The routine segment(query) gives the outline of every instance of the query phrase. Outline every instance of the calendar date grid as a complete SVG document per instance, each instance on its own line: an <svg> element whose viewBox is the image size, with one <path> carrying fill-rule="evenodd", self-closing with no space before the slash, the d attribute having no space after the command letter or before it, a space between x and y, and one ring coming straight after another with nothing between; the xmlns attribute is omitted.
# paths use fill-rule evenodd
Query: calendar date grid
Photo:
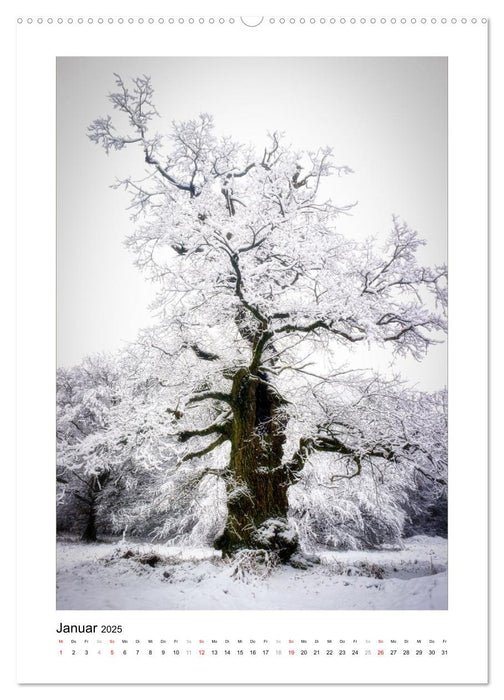
<svg viewBox="0 0 504 700"><path fill-rule="evenodd" d="M189 657L202 659L206 658L273 657L301 658L354 657L402 657L429 658L448 655L448 639L418 638L363 638L288 638L284 639L268 638L198 638L194 639L178 638L91 638L76 639L57 639L57 654L61 657L143 657L180 659Z"/></svg>

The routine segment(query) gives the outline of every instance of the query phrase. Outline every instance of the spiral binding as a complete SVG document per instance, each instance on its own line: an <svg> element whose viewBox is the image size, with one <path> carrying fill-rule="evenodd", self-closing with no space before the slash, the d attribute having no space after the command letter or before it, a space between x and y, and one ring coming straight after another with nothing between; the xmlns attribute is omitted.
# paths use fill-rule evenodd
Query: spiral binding
<svg viewBox="0 0 504 700"><path fill-rule="evenodd" d="M382 25L389 24L396 25L417 24L424 25L447 24L486 24L489 20L484 17L387 17L255 17L130 17L74 17L70 16L64 17L17 17L17 24L41 24L91 25L95 24L104 25L152 25L156 24L179 25L214 25L235 24L255 28L265 23L284 25L330 25L361 24Z"/></svg>

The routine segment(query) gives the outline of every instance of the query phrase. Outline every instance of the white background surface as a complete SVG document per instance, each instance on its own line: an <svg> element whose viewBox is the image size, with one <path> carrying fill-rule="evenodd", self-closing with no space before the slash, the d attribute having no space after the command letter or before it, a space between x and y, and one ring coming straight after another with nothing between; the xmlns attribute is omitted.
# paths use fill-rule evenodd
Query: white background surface
<svg viewBox="0 0 504 700"><path fill-rule="evenodd" d="M474 454L467 444L484 446L486 435L486 273L486 25L480 22L423 23L370 23L273 25L266 21L259 28L228 24L138 25L126 23L110 25L23 23L18 34L18 320L18 546L19 680L26 682L99 681L160 682L187 682L194 664L158 662L140 657L120 670L119 664L62 665L51 644L59 619L71 624L89 619L88 614L55 612L54 507L54 451L55 267L54 152L55 56L112 55L164 53L168 44L172 55L212 55L218 48L218 54L260 56L267 50L270 55L332 55L335 51L344 56L448 56L449 241L450 295L449 322L449 592L448 612L377 612L372 613L328 612L254 613L185 612L97 614L102 623L123 624L130 636L153 638L168 628L174 637L258 636L262 633L269 638L333 636L336 629L345 637L448 638L449 656L429 664L433 671L397 660L395 667L375 665L366 672L368 682L484 682L486 678L486 577L474 574L486 570L486 511L485 448ZM264 680L285 682L291 680L357 682L363 674L344 664L337 674L329 656L324 665L315 658L289 669L260 669ZM220 659L199 668L199 682L252 681L258 677L258 659L224 674ZM44 176L33 188L34 163L45 163ZM37 518L39 545L32 553L33 517ZM32 569L41 572L34 587ZM469 628L475 643L469 645L466 636ZM27 640L36 653L26 653ZM86 187L79 196L88 198Z"/></svg>
<svg viewBox="0 0 504 700"><path fill-rule="evenodd" d="M431 12L437 16L440 16L444 12L449 15L454 9L459 17L466 11L471 16L476 13L479 17L484 14L490 14L493 20L495 33L497 33L495 25L500 21L498 14L494 13L491 7L482 2L479 3L477 7L472 7L470 3L460 2L456 3L439 3L433 4L429 7L430 3L426 2L421 4L421 9L424 14ZM497 684L499 680L499 662L497 656L492 668L494 683L488 688L463 688L439 689L443 694L444 698L451 691L456 691L459 696L463 696L469 692L471 697L480 692L492 693L497 690ZM38 565L36 558L36 553L40 546L42 537L39 540L37 522L31 522L31 538L33 550L33 556L32 565L30 570L33 593L37 591L39 577L37 569ZM364 689L352 688L351 693L355 694L361 691L368 696L372 692L375 696L379 693L384 695L392 695L397 691L411 695L418 691L423 694L426 692L432 693L434 689L416 688L401 689L397 688ZM65 688L42 689L18 688L17 692L21 693L32 692L36 692L38 697L42 696L45 692L50 690L50 694L57 694L62 691L66 694L71 693L71 696L80 694L89 693L91 689L81 688L63 689ZM363 14L369 13L369 3L367 9L364 3L354 3L347 5L348 10L345 12L345 3L339 3L338 8L340 14L356 13ZM398 17L405 13L405 3L382 3L380 7L381 14L385 15L399 12ZM12 376L12 365L13 357L11 345L3 349L7 350L7 358L2 365L4 369L6 383L10 383ZM159 10L150 9L154 7L155 3L149 4L150 14L155 14L161 12L166 15L167 13L176 14L175 3L170 4L169 10L165 2L158 6ZM227 8L221 10L221 14L247 14L251 11L237 10L236 4L224 3L220 3L219 7ZM286 696L287 694L291 697L299 697L303 694L306 694L306 689L298 688L290 688L277 691ZM3 258L5 272L12 271L12 246L5 251ZM125 688L117 689L110 688L104 689L109 696L115 692L119 692L123 695L133 694L134 688ZM288 6L290 14L306 14L306 9L299 4L299 9L296 4L291 2ZM6 147L12 146L12 123L2 131L5 135ZM5 71L5 79L8 83L11 89L3 93L13 95L12 68ZM9 519L7 528L5 525L3 531L6 536L12 533L12 523L13 521L12 512L8 511L6 515ZM239 690L241 697L251 697L257 693L259 689L249 688ZM237 689L227 688L229 689L219 689L218 694L232 697L238 693ZM469 645L471 642L471 628L469 620L467 626L463 631L464 638ZM12 635L10 632L4 634L7 645L7 651L12 650L13 646ZM176 692L178 697L190 697L191 689L187 689L178 688ZM493 252L494 257L498 255L503 249L498 247L502 245L496 235ZM9 607L12 608L13 596L13 588L3 597ZM497 597L498 592L496 589L494 597L494 616L497 618L500 603ZM471 571L476 579L478 575L478 570L473 559L473 562L465 562ZM3 296L6 300L9 290L12 297L12 278L7 278L7 286ZM28 14L35 6L28 3L21 3L23 14ZM333 695L336 689L320 688L315 693L320 694ZM498 494L499 490L499 475L495 473L494 478L493 493ZM316 7L321 9L315 13L313 4L310 7L312 14L324 14L323 3L318 3ZM206 698L213 693L206 689L196 689L196 693L199 697L204 694ZM408 3L412 9L410 14L417 14L420 8L417 3ZM87 2L85 8L86 14L92 14L94 10L92 2ZM4 174L7 175L8 180L12 180L12 167L4 167ZM499 146L498 140L499 136L496 132L494 135L493 150L497 151ZM493 381L494 385L499 379L499 368L494 365L494 377ZM34 336L31 350L34 354L38 347L38 339ZM45 14L49 14L53 7L57 11L55 2L43 10ZM166 693L168 689L156 688L150 688L148 692L161 692ZM501 51L498 40L494 35L493 42L497 52ZM260 3L256 3L252 13L257 14L261 11ZM192 4L191 9L192 14L198 14L197 2ZM121 9L124 14L128 11L128 3L121 3ZM12 333L10 326L6 336L8 341L10 340L12 345ZM496 642L495 651L498 652L498 628L493 630L496 634ZM494 72L497 72L498 59L494 57L493 62ZM47 176L45 169L39 162L39 169L42 170L41 177ZM278 3L275 9L275 14L280 14L281 7L282 3ZM6 461L6 471L12 471L10 465L13 463ZM11 562L13 558L6 553L5 560ZM147 6L143 5L142 10L144 15L147 14ZM105 15L103 3L98 11ZM262 11L271 13L271 7L265 8ZM10 306L7 310L12 320L12 311ZM7 116L13 116L8 113L12 110L12 101L10 101L11 110L7 110ZM186 14L188 10L184 7L180 13ZM501 216L500 220L502 225L502 216L499 212L495 212L496 216ZM497 109L502 110L502 104L497 103ZM498 94L494 94L494 102L499 98ZM4 240L7 245L12 244L11 240L5 241L6 236ZM138 12L138 8L134 8L131 13ZM12 52L10 56L10 66L12 66ZM210 10L206 9L202 11L205 15ZM108 3L111 7L111 14L114 3ZM7 417L12 416L12 411L10 410ZM18 6L17 13L20 13L21 7ZM494 231L498 230L496 224L494 224ZM6 231L12 231L12 226L10 229L6 227ZM36 134L35 137L40 139L40 134ZM498 389L494 395L498 398ZM38 10L40 13L40 3L38 3ZM453 277L451 290L453 291ZM13 432L8 430L7 435ZM329 8L324 12L330 12ZM3 63L7 67L9 63ZM494 183L494 187L498 185L498 183ZM6 482L5 487L9 488ZM373 8L376 9L376 3ZM502 181L499 186L502 187ZM36 298L36 289L34 293ZM310 693L315 691L309 690ZM206 6L208 9L208 2ZM502 483L502 477L500 477Z"/></svg>

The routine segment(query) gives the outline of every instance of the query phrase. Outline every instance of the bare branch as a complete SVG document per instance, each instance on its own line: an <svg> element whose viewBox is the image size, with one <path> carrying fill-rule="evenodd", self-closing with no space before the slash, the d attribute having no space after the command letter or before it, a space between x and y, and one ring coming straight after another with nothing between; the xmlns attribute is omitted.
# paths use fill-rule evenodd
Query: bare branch
<svg viewBox="0 0 504 700"><path fill-rule="evenodd" d="M213 442L205 448L197 451L186 454L181 460L181 462L185 462L191 460L195 458L199 458L207 454L212 451L220 445L227 441L229 439L224 435L222 435Z"/></svg>
<svg viewBox="0 0 504 700"><path fill-rule="evenodd" d="M201 429L187 430L181 431L178 435L178 440L181 442L186 442L190 439L197 436L205 436L217 433L228 436L231 425L230 420L225 422L215 423L205 428Z"/></svg>
<svg viewBox="0 0 504 700"><path fill-rule="evenodd" d="M208 391L197 394L189 398L188 403L193 403L202 401L207 400L215 400L223 402L230 404L232 403L232 399L231 395L223 392L213 391Z"/></svg>

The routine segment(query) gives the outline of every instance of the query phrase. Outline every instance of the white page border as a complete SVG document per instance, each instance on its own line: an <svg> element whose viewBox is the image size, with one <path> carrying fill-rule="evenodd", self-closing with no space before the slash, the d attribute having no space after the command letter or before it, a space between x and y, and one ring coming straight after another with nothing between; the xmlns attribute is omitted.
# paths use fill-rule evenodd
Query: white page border
<svg viewBox="0 0 504 700"><path fill-rule="evenodd" d="M194 628L193 637L215 633L216 622L231 635L234 624L241 635L272 629L272 637L293 628L307 636L329 623L348 636L384 635L384 627L396 636L409 629L419 635L446 636L450 643L450 662L433 669L427 680L424 669L367 667L367 682L484 682L486 678L486 473L486 213L487 198L486 31L482 20L441 24L441 19L412 22L371 21L340 24L309 24L264 24L257 30L226 22L182 24L175 18L169 38L170 55L213 55L218 45L220 55L449 56L449 260L450 284L449 387L450 415L449 611L429 611L240 612L205 612L166 612L163 623L158 613L128 611L85 614L86 621L118 622L153 635L156 624ZM31 551L30 561L18 557L19 639L25 639L28 633L39 655L25 663L26 649L20 658L19 681L30 682L89 682L89 668L61 668L54 658L53 631L61 614L55 611L54 509L54 470L55 242L54 165L55 55L166 55L168 17L162 25L137 22L105 25L64 21L60 24L24 20L18 31L18 402L18 551ZM273 668L262 671L261 682L306 682L307 670ZM146 675L140 666L120 669L121 682L166 682L166 668ZM359 670L344 668L317 678L318 682L363 682ZM201 671L200 683L233 679L217 665ZM93 682L117 682L119 676L108 667L93 669ZM256 669L235 669L234 682L252 682L258 678ZM190 668L180 668L178 682L193 680ZM38 596L34 599L30 572L38 571ZM478 320L474 333L467 335L467 317ZM43 178L34 178L33 163L43 164ZM473 455L466 445L466 437L481 448ZM82 614L65 612L65 621L82 619ZM33 517L37 522L37 548L33 548ZM467 646L468 629L475 642Z"/></svg>

